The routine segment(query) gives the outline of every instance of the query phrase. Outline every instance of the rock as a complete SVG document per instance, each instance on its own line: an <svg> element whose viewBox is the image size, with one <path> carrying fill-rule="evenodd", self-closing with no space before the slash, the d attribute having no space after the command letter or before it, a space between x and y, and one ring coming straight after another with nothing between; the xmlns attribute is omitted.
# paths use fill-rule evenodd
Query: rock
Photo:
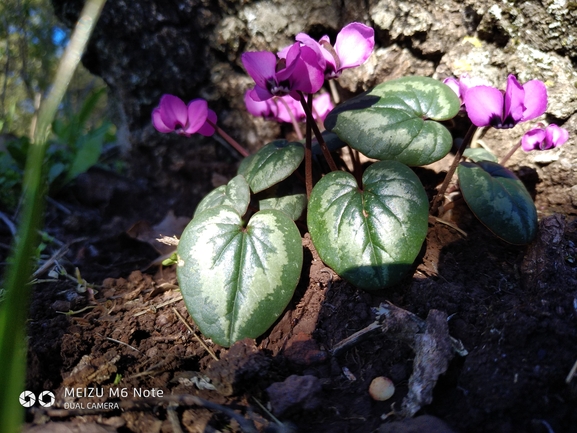
<svg viewBox="0 0 577 433"><path fill-rule="evenodd" d="M316 38L327 34L333 39L344 24L359 20L376 28L376 51L366 64L358 68L345 71L338 82L346 92L357 93L388 79L406 75L433 75L437 78L468 73L486 78L496 86L503 87L508 73L516 74L522 82L537 78L547 82L549 94L548 114L555 119L567 119L577 111L577 77L572 64L577 57L577 17L569 2L558 0L539 2L499 2L495 0L438 1L353 0L345 2L314 0L304 2L285 0L210 2L206 0L178 0L174 3L140 0L107 2L83 62L90 71L103 77L117 102L113 117L118 126L127 130L136 156L146 157L151 165L158 164L145 174L159 183L170 183L165 178L165 166L182 168L185 172L205 176L189 164L197 158L189 153L190 144L207 147L201 154L217 159L215 140L194 136L186 139L158 134L150 124L151 111L164 93L174 93L186 100L202 96L218 114L220 124L252 151L280 135L279 125L249 115L244 108L243 95L254 84L241 67L240 55L247 50L277 50L291 43L298 32L305 32ZM70 27L76 21L82 2L74 0L52 0L57 16ZM134 165L143 164L138 158L131 158Z"/></svg>
<svg viewBox="0 0 577 433"><path fill-rule="evenodd" d="M345 70L342 74L338 81L339 85L349 91L354 93L367 90L386 80L398 78L409 75L420 75L429 76L433 74L434 70L434 65L432 61L420 59L416 57L407 48L402 48L395 44L385 48L377 48L365 63L358 67Z"/></svg>
<svg viewBox="0 0 577 433"><path fill-rule="evenodd" d="M467 8L463 9L462 4L450 0L436 1L433 8L425 1L406 1L380 0L377 4L372 6L370 10L371 17L376 27L388 31L390 38L394 41L410 38L412 46L426 56L437 55L446 52L448 48L468 34L468 28Z"/></svg>
<svg viewBox="0 0 577 433"><path fill-rule="evenodd" d="M266 389L272 409L273 414L278 417L287 416L297 411L306 410L314 410L320 405L321 401L318 395L321 391L322 387L319 379L314 376L309 375L303 376L291 375L283 382L275 382Z"/></svg>

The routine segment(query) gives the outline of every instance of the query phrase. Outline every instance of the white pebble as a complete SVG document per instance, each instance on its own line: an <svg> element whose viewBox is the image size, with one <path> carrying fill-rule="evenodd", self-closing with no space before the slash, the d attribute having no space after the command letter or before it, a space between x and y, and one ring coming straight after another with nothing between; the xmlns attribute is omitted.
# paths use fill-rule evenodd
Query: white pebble
<svg viewBox="0 0 577 433"><path fill-rule="evenodd" d="M392 381L388 378L381 376L373 379L370 385L369 389L369 393L371 397L375 400L380 401L384 401L390 399L393 395L395 391L395 387Z"/></svg>

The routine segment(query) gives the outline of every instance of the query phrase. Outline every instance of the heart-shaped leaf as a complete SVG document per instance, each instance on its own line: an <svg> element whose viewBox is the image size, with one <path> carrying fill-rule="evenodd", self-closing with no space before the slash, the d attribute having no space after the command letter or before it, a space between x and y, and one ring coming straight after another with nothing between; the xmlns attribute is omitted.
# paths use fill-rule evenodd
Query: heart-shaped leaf
<svg viewBox="0 0 577 433"><path fill-rule="evenodd" d="M460 189L467 204L478 219L497 236L507 242L518 245L530 243L535 237L537 230L537 215L534 203L522 182L509 170L496 163L488 161L480 161L476 163L463 162L459 165L458 170Z"/></svg>
<svg viewBox="0 0 577 433"><path fill-rule="evenodd" d="M222 185L216 188L203 198L196 208L194 216L196 216L205 210L223 205L228 205L234 208L240 216L244 215L246 213L250 199L250 191L248 183L242 175L238 175L230 180L227 185Z"/></svg>
<svg viewBox="0 0 577 433"><path fill-rule="evenodd" d="M353 284L366 290L376 290L398 283L410 268L420 250L428 229L428 200L424 189L417 176L405 165L395 161L381 161L370 166L363 174L363 187L362 191L351 174L339 171L331 172L320 180L313 189L309 203L308 224L311 237L321 259L341 276Z"/></svg>
<svg viewBox="0 0 577 433"><path fill-rule="evenodd" d="M330 112L325 121L326 130L334 132L343 140L366 156L382 160L395 160L411 166L426 165L442 158L451 150L452 138L448 130L435 120L446 120L455 116L460 108L460 101L454 92L446 85L436 80L426 77L404 77L379 84L373 89L343 103Z"/></svg>
<svg viewBox="0 0 577 433"><path fill-rule="evenodd" d="M254 214L245 228L237 211L229 206L220 206L204 211L192 220L183 233L177 248L179 258L177 274L182 293L189 312L203 334L222 346L228 346L244 338L256 338L267 330L282 312L290 300L300 277L303 257L300 233L292 220L282 212L274 210L265 210Z"/></svg>
<svg viewBox="0 0 577 433"><path fill-rule="evenodd" d="M494 154L487 150L483 148L467 148L462 155L468 158L473 162L484 161L488 161L497 162L497 158Z"/></svg>
<svg viewBox="0 0 577 433"><path fill-rule="evenodd" d="M307 205L307 200L305 188L294 176L290 177L262 192L257 197L260 210L269 209L276 209L285 212L293 221L300 218Z"/></svg>
<svg viewBox="0 0 577 433"><path fill-rule="evenodd" d="M244 176L248 182L253 193L257 193L266 189L285 179L293 173L299 166L304 158L304 148L299 142L289 142L285 140L275 140L262 148L255 154L245 159L239 168L238 173Z"/></svg>

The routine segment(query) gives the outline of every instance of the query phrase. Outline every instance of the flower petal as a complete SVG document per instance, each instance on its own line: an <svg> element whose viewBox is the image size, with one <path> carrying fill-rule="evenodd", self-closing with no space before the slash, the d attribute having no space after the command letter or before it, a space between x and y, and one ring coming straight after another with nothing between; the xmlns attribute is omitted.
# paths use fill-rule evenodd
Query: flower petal
<svg viewBox="0 0 577 433"><path fill-rule="evenodd" d="M244 99L245 105L248 112L254 116L267 118L271 117L271 112L270 107L269 100L265 101L257 101L250 95L254 92L254 88L245 92Z"/></svg>
<svg viewBox="0 0 577 433"><path fill-rule="evenodd" d="M318 58L319 64L324 70L325 66L325 57L320 44L307 34L303 33L299 33L295 38L296 40L300 42L304 45L311 48L316 53Z"/></svg>
<svg viewBox="0 0 577 433"><path fill-rule="evenodd" d="M472 123L479 127L491 125L495 118L501 119L503 107L503 95L500 90L489 86L477 86L469 89L464 96L464 101L467 113Z"/></svg>
<svg viewBox="0 0 577 433"><path fill-rule="evenodd" d="M190 101L187 107L188 117L188 122L183 132L188 135L196 133L202 126L205 122L207 117L208 109L208 105L206 100L202 99L196 99L191 101Z"/></svg>
<svg viewBox="0 0 577 433"><path fill-rule="evenodd" d="M448 77L443 80L443 83L449 87L454 91L456 95L460 98L462 97L460 89L460 83L456 78L452 77Z"/></svg>
<svg viewBox="0 0 577 433"><path fill-rule="evenodd" d="M244 66L248 73L253 79L258 87L266 88L267 84L267 80L273 79L275 76L275 71L277 59L275 53L264 51L258 52L246 52L241 55L241 59Z"/></svg>
<svg viewBox="0 0 577 433"><path fill-rule="evenodd" d="M319 120L324 121L324 120L328 114L334 107L329 93L322 93L313 99L313 116L315 120Z"/></svg>
<svg viewBox="0 0 577 433"><path fill-rule="evenodd" d="M159 106L161 119L166 126L172 130L176 130L177 126L184 127L187 122L187 111L185 103L179 98L173 95L166 94L161 97Z"/></svg>
<svg viewBox="0 0 577 433"><path fill-rule="evenodd" d="M561 146L568 140L569 136L569 132L564 128L560 127L555 124L551 124L546 127L545 133L546 134L545 141L545 148L542 147L543 150Z"/></svg>
<svg viewBox="0 0 577 433"><path fill-rule="evenodd" d="M301 91L305 93L316 93L322 86L324 82L324 68L321 68L316 53L310 48L306 46L303 46L300 51L300 56L298 60L294 62L294 69L289 77L290 87L290 91ZM287 55L287 63L289 58Z"/></svg>
<svg viewBox="0 0 577 433"><path fill-rule="evenodd" d="M276 102L278 105L278 112L276 118L276 120L280 122L291 123L292 119L291 114L295 119L297 121L302 121L305 117L304 109L302 107L300 103L288 95L276 98Z"/></svg>
<svg viewBox="0 0 577 433"><path fill-rule="evenodd" d="M525 91L523 85L522 87L514 75L509 75L508 77L504 100L504 109L502 117L504 122L508 127L512 127L523 119L523 114L525 110L524 100L525 98Z"/></svg>
<svg viewBox="0 0 577 433"><path fill-rule="evenodd" d="M161 116L161 112L159 107L158 107L153 110L152 115L152 121L154 128L158 131L162 133L168 133L174 131L174 128L171 129L170 127L166 126L162 120Z"/></svg>
<svg viewBox="0 0 577 433"><path fill-rule="evenodd" d="M339 76L341 72L337 73L337 59L335 59L334 55L339 56L338 55L330 43L330 38L325 34L319 41L321 53L325 61L325 76L328 78L335 78ZM334 53L334 54L325 47L330 46ZM339 66L340 64L340 58L339 60Z"/></svg>
<svg viewBox="0 0 577 433"><path fill-rule="evenodd" d="M253 90L249 95L253 100L258 101L266 101L275 96L271 93L265 88L257 86L253 89Z"/></svg>
<svg viewBox="0 0 577 433"><path fill-rule="evenodd" d="M334 48L340 59L340 70L358 66L365 62L372 53L374 46L374 29L358 22L353 22L344 27L337 36Z"/></svg>
<svg viewBox="0 0 577 433"><path fill-rule="evenodd" d="M540 149L542 144L545 139L546 135L544 129L533 129L524 134L521 141L521 145L524 151L529 152L536 149Z"/></svg>
<svg viewBox="0 0 577 433"><path fill-rule="evenodd" d="M204 136L211 136L215 133L215 128L212 124L216 125L217 120L217 116L215 112L213 110L209 109L208 108L208 112L206 121L200 128L197 132L198 133ZM211 123L208 122L210 121Z"/></svg>
<svg viewBox="0 0 577 433"><path fill-rule="evenodd" d="M524 100L525 111L523 113L522 120L525 121L533 119L542 115L546 111L548 100L546 86L541 80L531 80L523 85L525 95Z"/></svg>
<svg viewBox="0 0 577 433"><path fill-rule="evenodd" d="M286 58L286 65L284 69L277 71L275 76L278 82L284 81L288 79L292 75L295 68L300 60L301 52L301 46L299 42L295 42L290 48L287 53Z"/></svg>

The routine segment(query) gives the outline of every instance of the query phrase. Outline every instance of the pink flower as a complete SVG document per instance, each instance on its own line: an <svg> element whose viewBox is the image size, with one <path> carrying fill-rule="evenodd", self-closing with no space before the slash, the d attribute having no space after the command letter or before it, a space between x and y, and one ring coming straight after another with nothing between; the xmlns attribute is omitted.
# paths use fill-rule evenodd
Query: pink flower
<svg viewBox="0 0 577 433"><path fill-rule="evenodd" d="M543 114L547 106L547 91L544 83L538 80L533 80L521 85L513 75L509 75L506 89L504 93L498 89L488 86L477 86L468 89L464 96L464 102L469 117L474 125L481 127L486 126L491 126L498 129L506 129L514 127L517 123L533 119Z"/></svg>
<svg viewBox="0 0 577 433"><path fill-rule="evenodd" d="M443 83L450 87L456 94L460 99L462 104L464 104L464 96L469 88L480 86L490 86L490 83L486 80L481 78L475 77L470 77L467 73L462 74L458 80L454 77L450 77L443 80Z"/></svg>
<svg viewBox="0 0 577 433"><path fill-rule="evenodd" d="M196 133L206 136L214 135L215 129L213 125L216 124L217 118L216 113L212 110L208 109L207 101L200 99L191 100L187 106L180 98L166 93L161 99L158 107L155 108L152 113L152 121L153 125L159 132L164 133L175 132L181 135L189 136Z"/></svg>
<svg viewBox="0 0 577 433"><path fill-rule="evenodd" d="M264 101L275 96L289 95L295 99L300 99L298 92L315 93L321 88L324 81L323 72L318 62L316 53L309 47L303 47L297 42L286 51L286 57L278 60L276 55L270 52L263 51L259 52L249 52L242 54L241 59L245 68L250 76L254 79L256 85L251 97L258 101Z"/></svg>
<svg viewBox="0 0 577 433"><path fill-rule="evenodd" d="M254 94L254 89L246 90L244 97L244 101L248 112L254 116L258 117L262 117L265 119L272 120L276 119L278 112L278 108L276 103L274 99L268 99L264 101L256 100L254 99L259 97L255 96L257 95L252 96L250 95Z"/></svg>
<svg viewBox="0 0 577 433"><path fill-rule="evenodd" d="M332 103L331 98L329 93L321 93L313 99L313 116L315 120L319 120L324 121L329 112L334 108L334 104Z"/></svg>
<svg viewBox="0 0 577 433"><path fill-rule="evenodd" d="M247 111L253 115L258 117L262 117L268 120L274 120L279 122L292 123L291 113L297 122L306 121L306 114L300 102L287 95L285 96L271 98L264 101L256 101L253 97L255 89L246 91L244 98ZM313 117L324 121L325 117L334 107L328 93L323 93L313 98Z"/></svg>
<svg viewBox="0 0 577 433"><path fill-rule="evenodd" d="M534 150L546 150L561 146L568 140L569 134L567 130L554 124L550 124L544 129L539 128L528 131L522 138L522 149L527 152Z"/></svg>
<svg viewBox="0 0 577 433"><path fill-rule="evenodd" d="M364 63L370 56L374 48L374 30L363 24L354 22L347 25L338 33L334 47L330 43L329 37L325 35L317 42L305 33L301 33L296 36L296 40L304 45L313 49L317 55L318 60L324 72L325 78L330 79L339 77L344 69L356 67ZM282 58L284 50L279 53Z"/></svg>

